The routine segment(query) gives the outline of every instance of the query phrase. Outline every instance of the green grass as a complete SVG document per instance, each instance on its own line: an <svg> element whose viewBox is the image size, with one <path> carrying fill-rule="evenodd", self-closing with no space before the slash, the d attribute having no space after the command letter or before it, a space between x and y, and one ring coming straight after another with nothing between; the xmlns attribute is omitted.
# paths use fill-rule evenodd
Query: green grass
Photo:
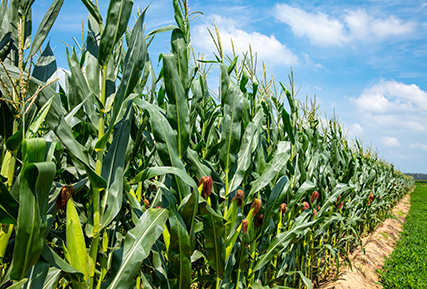
<svg viewBox="0 0 427 289"><path fill-rule="evenodd" d="M401 239L393 252L386 261L380 276L382 285L386 288L427 288L427 197L427 188L418 184L411 196L411 207L401 234Z"/></svg>

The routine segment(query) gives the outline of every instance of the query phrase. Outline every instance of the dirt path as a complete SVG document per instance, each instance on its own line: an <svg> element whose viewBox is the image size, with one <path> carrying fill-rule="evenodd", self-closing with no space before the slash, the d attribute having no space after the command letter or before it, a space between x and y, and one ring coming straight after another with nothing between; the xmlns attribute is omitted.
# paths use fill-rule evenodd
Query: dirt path
<svg viewBox="0 0 427 289"><path fill-rule="evenodd" d="M376 270L381 269L384 263L384 258L391 254L399 238L400 233L402 230L402 226L405 221L405 217L408 213L410 208L410 194L415 187L393 208L392 212L399 220L389 218L385 220L383 224L378 227L369 235L362 239L367 254L363 254L359 247L354 253L349 256L352 261L353 272L348 266L340 270L337 281L333 282L333 276L322 282L319 288L324 289L370 289L383 288L377 283L380 281Z"/></svg>

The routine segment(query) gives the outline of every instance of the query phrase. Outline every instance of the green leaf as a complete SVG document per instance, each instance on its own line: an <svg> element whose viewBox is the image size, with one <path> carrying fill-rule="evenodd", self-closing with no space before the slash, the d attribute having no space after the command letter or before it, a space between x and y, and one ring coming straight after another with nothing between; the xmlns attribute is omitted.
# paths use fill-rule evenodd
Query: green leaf
<svg viewBox="0 0 427 289"><path fill-rule="evenodd" d="M116 125L112 143L103 161L101 175L107 181L107 188L104 192L102 199L101 224L100 230L101 229L105 228L116 216L120 210L122 205L124 174L126 152L130 136L130 133L134 111L132 106L132 102L129 102L127 110L121 122Z"/></svg>
<svg viewBox="0 0 427 289"><path fill-rule="evenodd" d="M185 204L182 208L181 213L181 215L188 230L190 238L190 244L192 249L196 248L195 247L195 243L194 241L196 236L194 234L194 225L196 220L195 219L198 210L199 198L199 193L197 189L194 189L191 194L191 195L188 196L181 202Z"/></svg>
<svg viewBox="0 0 427 289"><path fill-rule="evenodd" d="M243 100L244 96L237 85L231 81L228 73L228 69L225 64L221 64L221 97L222 115L223 117L221 125L221 137L219 158L222 167L226 174L226 181L228 184L228 174L235 161L235 154L237 153L240 146L241 130L241 124L243 113ZM226 197L230 191L225 191Z"/></svg>
<svg viewBox="0 0 427 289"><path fill-rule="evenodd" d="M190 262L191 252L190 238L187 229L181 216L177 213L175 209L171 206L169 219L170 229L170 240L171 240L169 249L170 251L170 262L172 265L172 272L178 279L178 289L190 288L192 273L191 260Z"/></svg>
<svg viewBox="0 0 427 289"><path fill-rule="evenodd" d="M251 183L251 189L246 199L246 203L252 202L252 196L257 192L269 184L273 180L277 178L280 172L286 164L289 159L289 154L283 152L276 155L273 159L267 166L260 177L252 182Z"/></svg>
<svg viewBox="0 0 427 289"><path fill-rule="evenodd" d="M185 95L188 96L189 86L190 88L190 83L188 79L188 67L189 63L188 56L188 44L185 39L185 35L184 35L182 30L178 29L174 29L172 33L171 38L171 45L172 51L176 61L175 66L177 69L178 74L185 92Z"/></svg>
<svg viewBox="0 0 427 289"><path fill-rule="evenodd" d="M102 33L100 42L98 60L99 65L105 69L109 60L109 59L113 52L115 46L118 42L123 34L126 30L131 13L133 4L133 0L111 0L108 7L107 16L105 27Z"/></svg>
<svg viewBox="0 0 427 289"><path fill-rule="evenodd" d="M89 15L88 20L88 26L86 44L87 50L85 54L85 74L89 88L99 99L100 97L100 68L98 62L98 57L100 37L100 29L98 24L92 15ZM87 0L88 2L93 4L92 0Z"/></svg>
<svg viewBox="0 0 427 289"><path fill-rule="evenodd" d="M107 131L103 137L97 142L96 147L98 149L104 148L108 141L116 120L124 106L123 100L130 95L138 82L140 78L145 64L146 48L145 38L143 34L143 25L146 9L145 9L138 19L134 27L124 62L124 71L122 77L122 81L114 98L113 114Z"/></svg>
<svg viewBox="0 0 427 289"><path fill-rule="evenodd" d="M92 0L82 0L82 3L85 5L89 12L92 17L96 20L98 24L102 24L102 17L96 5L94 4Z"/></svg>
<svg viewBox="0 0 427 289"><path fill-rule="evenodd" d="M235 172L230 182L229 187L229 191L231 192L238 188L243 180L245 173L248 169L251 164L252 160L252 145L256 138L258 137L257 134L258 129L251 121L247 126L242 138L240 148L237 159L237 167Z"/></svg>
<svg viewBox="0 0 427 289"><path fill-rule="evenodd" d="M312 281L308 278L305 276L304 276L303 272L299 271L294 271L290 272L286 272L287 275L291 276L295 274L299 274L304 283L307 287L307 289L313 289Z"/></svg>
<svg viewBox="0 0 427 289"><path fill-rule="evenodd" d="M45 212L48 200L48 196L56 171L56 165L52 162L43 162L46 145L44 139L31 139L29 140L24 140L22 144L23 166L20 178L20 202L17 223L16 241L13 257L13 265L11 275L11 280L21 280L32 266L37 262L42 252L44 241L44 233L46 229L47 223Z"/></svg>
<svg viewBox="0 0 427 289"><path fill-rule="evenodd" d="M31 7L35 0L20 0L19 2L18 13L20 17L24 18L28 13Z"/></svg>
<svg viewBox="0 0 427 289"><path fill-rule="evenodd" d="M33 41L30 51L29 56L33 55L39 50L41 46L48 34L56 19L63 4L64 0L54 0L42 20L39 26Z"/></svg>
<svg viewBox="0 0 427 289"><path fill-rule="evenodd" d="M75 276L79 279L83 279L84 277L83 273L79 271L70 265L61 258L45 243L43 247L42 253L42 257L52 266L64 272L69 273Z"/></svg>
<svg viewBox="0 0 427 289"><path fill-rule="evenodd" d="M11 37L12 33L11 32L7 32L3 37L0 42L0 60L4 60L9 50ZM3 7L3 3L7 3L4 1L1 2L1 3ZM0 22L1 24L1 20Z"/></svg>
<svg viewBox="0 0 427 289"><path fill-rule="evenodd" d="M50 267L48 271L42 287L38 287L44 289L56 289L58 285L59 281L62 276L62 271L54 267Z"/></svg>
<svg viewBox="0 0 427 289"><path fill-rule="evenodd" d="M49 264L40 258L39 260L28 272L26 276L27 279L28 277L28 282L21 288L23 289L38 289L42 288L49 269Z"/></svg>
<svg viewBox="0 0 427 289"><path fill-rule="evenodd" d="M290 201L287 205L289 210L297 203L305 196L307 196L311 195L311 193L316 187L316 185L308 180L301 185L297 191L292 197ZM320 215L318 212L318 217L320 217Z"/></svg>
<svg viewBox="0 0 427 289"><path fill-rule="evenodd" d="M180 7L177 0L173 0L174 13L174 17L177 24L180 30L185 34L187 34L187 26L184 20L183 16L181 12Z"/></svg>
<svg viewBox="0 0 427 289"><path fill-rule="evenodd" d="M95 188L102 189L106 187L106 183L104 179L97 174L92 167L92 164L88 156L85 152L85 148L75 139L72 131L64 116L63 110L60 103L60 99L52 88L48 86L43 89L38 95L36 102L37 106L40 108L50 99L54 96L51 107L46 117L46 122L67 149L69 153L80 161L84 167L91 182L91 185ZM36 91L39 85L44 85L44 82L42 82L33 77L30 77L29 94L33 95ZM7 70L12 79L19 79L19 70L13 66L5 64ZM0 66L0 73L3 77L7 77L3 67Z"/></svg>
<svg viewBox="0 0 427 289"><path fill-rule="evenodd" d="M289 244L291 242L302 237L302 234L306 228L311 226L317 222L316 220L309 222L303 222L295 224L290 230L286 231L275 236L270 243L266 252L266 253L260 256L255 266L254 271L256 271L268 265L268 264L272 259L275 256L281 253Z"/></svg>
<svg viewBox="0 0 427 289"><path fill-rule="evenodd" d="M9 287L7 288L10 289L20 289L28 280L29 279L25 278L19 281L20 282L15 283Z"/></svg>
<svg viewBox="0 0 427 289"><path fill-rule="evenodd" d="M72 198L70 198L67 203L66 226L66 242L67 250L69 254L69 259L70 265L78 270L83 273L84 277L83 281L86 285L89 279L88 255L86 251L85 237L84 236L82 226L80 222L79 216L75 207L74 202Z"/></svg>
<svg viewBox="0 0 427 289"><path fill-rule="evenodd" d="M48 42L40 57L38 58L33 70L32 75L34 77L42 82L47 82L57 71L57 67L56 60L53 54L53 52L50 46L50 42ZM55 88L56 88L56 84L50 84Z"/></svg>
<svg viewBox="0 0 427 289"><path fill-rule="evenodd" d="M324 202L321 208L318 212L317 215L320 217L325 211L329 209L331 205L336 203L338 197L340 196L346 191L352 189L347 184L343 184L341 183L336 186L335 187Z"/></svg>
<svg viewBox="0 0 427 289"><path fill-rule="evenodd" d="M280 210L280 206L284 200L286 196L287 189L289 185L289 181L286 175L280 178L280 179L276 184L273 189L265 205L265 208L263 222L262 226L261 231L265 231L263 229L267 226L270 220L268 219L272 216L280 213L281 214Z"/></svg>
<svg viewBox="0 0 427 289"><path fill-rule="evenodd" d="M22 128L17 131L17 132L7 139L6 144L5 144L7 149L10 151L14 152L19 150L23 138L22 135Z"/></svg>
<svg viewBox="0 0 427 289"><path fill-rule="evenodd" d="M151 248L155 242L163 232L165 223L168 217L168 211L164 209L148 209L142 216L134 228L128 231L122 247L113 253L112 267L110 276L107 281L102 284L101 288L127 289L131 286L133 279L140 269L141 264L144 259L148 257Z"/></svg>
<svg viewBox="0 0 427 289"><path fill-rule="evenodd" d="M51 106L54 96L52 96L52 98L45 103L39 111L38 111L36 116L26 133L26 138L28 139L34 136L35 136L38 131L38 130L44 121L49 110Z"/></svg>
<svg viewBox="0 0 427 289"><path fill-rule="evenodd" d="M159 28L153 30L146 35L148 36L152 36L159 33L168 32L174 29L179 28L175 25L169 25Z"/></svg>
<svg viewBox="0 0 427 289"><path fill-rule="evenodd" d="M176 135L178 148L178 156L181 160L189 144L190 124L188 105L188 100L177 69L178 64L174 54L163 55L164 78L166 91L169 100L167 108L167 118ZM187 73L187 71L180 73L183 75Z"/></svg>
<svg viewBox="0 0 427 289"><path fill-rule="evenodd" d="M150 115L150 120L152 124L152 128L154 136L156 140L156 149L159 154L160 158L164 165L170 165L181 169L185 171L184 165L178 156L176 140L174 133L169 123L165 117L162 113L160 108L145 101L140 99L134 99L134 103L143 109L148 111ZM178 192L180 197L180 201L190 194L190 189L175 175L176 184L177 182Z"/></svg>
<svg viewBox="0 0 427 289"><path fill-rule="evenodd" d="M0 180L0 223L3 224L16 224L16 221L18 217L19 206L18 202L14 199L4 184Z"/></svg>
<svg viewBox="0 0 427 289"><path fill-rule="evenodd" d="M72 103L80 103L85 100L84 110L87 116L94 127L98 130L99 124L99 116L95 110L95 106L92 97L87 97L93 93L89 88L80 66L77 56L74 49L73 50L71 58L67 51L67 57L69 66L71 73L71 81L75 86L77 93L75 94L76 98Z"/></svg>
<svg viewBox="0 0 427 289"><path fill-rule="evenodd" d="M222 279L224 278L225 262L225 257L226 253L224 241L224 227L223 218L217 216L217 214L213 214L208 211L208 214L203 215L203 219L205 238L205 246L206 252L205 254L207 258L209 263L215 271L217 278Z"/></svg>
<svg viewBox="0 0 427 289"><path fill-rule="evenodd" d="M190 186L196 190L197 190L197 185L191 177L183 170L179 168L173 167L152 167L146 169L137 175L134 179L129 182L129 184L135 184L140 182L144 182L145 180L150 179L156 176L160 175L169 174L173 174L179 176L183 182Z"/></svg>

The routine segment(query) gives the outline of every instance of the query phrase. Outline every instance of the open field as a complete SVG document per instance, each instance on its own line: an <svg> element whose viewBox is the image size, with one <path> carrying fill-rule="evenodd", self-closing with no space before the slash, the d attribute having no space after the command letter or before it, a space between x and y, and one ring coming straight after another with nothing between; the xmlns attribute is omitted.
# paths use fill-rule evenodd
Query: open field
<svg viewBox="0 0 427 289"><path fill-rule="evenodd" d="M381 284L386 288L427 288L427 260L426 262L427 250L425 244L427 240L427 214L426 210L427 204L427 186L422 183L417 182L417 186L415 190L411 195L411 208L404 224L400 239L394 251L386 261L381 274Z"/></svg>

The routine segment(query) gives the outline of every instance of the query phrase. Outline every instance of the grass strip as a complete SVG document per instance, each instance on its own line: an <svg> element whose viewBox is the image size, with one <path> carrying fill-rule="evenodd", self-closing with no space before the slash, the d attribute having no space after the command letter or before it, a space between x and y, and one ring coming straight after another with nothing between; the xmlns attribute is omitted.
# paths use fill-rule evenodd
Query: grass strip
<svg viewBox="0 0 427 289"><path fill-rule="evenodd" d="M416 188L411 195L411 207L402 231L400 240L391 255L386 260L382 270L379 273L383 287L386 289L391 288L423 288L427 288L427 197L427 186L418 182Z"/></svg>

